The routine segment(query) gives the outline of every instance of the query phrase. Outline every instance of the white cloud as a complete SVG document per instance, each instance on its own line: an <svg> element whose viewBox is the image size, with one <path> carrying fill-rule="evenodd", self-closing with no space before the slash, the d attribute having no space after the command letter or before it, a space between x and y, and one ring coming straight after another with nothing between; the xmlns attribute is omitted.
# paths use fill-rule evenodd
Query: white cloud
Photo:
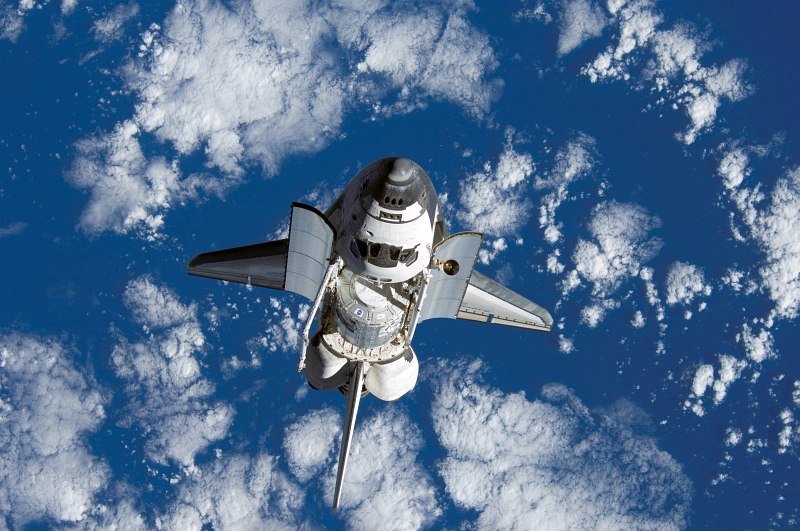
<svg viewBox="0 0 800 531"><path fill-rule="evenodd" d="M778 439L779 445L778 454L784 454L793 443L793 439L798 437L792 435L794 431L792 424L794 420L793 414L789 408L782 410L779 416L780 420L783 425L783 429L779 432ZM800 429L798 429L796 434L800 435Z"/></svg>
<svg viewBox="0 0 800 531"><path fill-rule="evenodd" d="M289 480L276 466L277 459L265 453L261 453L253 457L237 454L218 458L197 468L179 487L178 498L156 522L157 528L166 531L200 531L210 525L216 530L249 530L264 529L289 531L300 528L305 495L304 490Z"/></svg>
<svg viewBox="0 0 800 531"><path fill-rule="evenodd" d="M635 76L637 87L649 86L650 91L664 95L656 103L662 105L670 101L674 110L683 107L691 123L677 138L687 144L693 143L701 132L713 127L722 99L737 102L753 93L753 88L743 80L748 65L741 59L732 59L722 66L701 66L701 56L712 47L689 23L679 22L668 29L660 29L664 18L655 8L652 0L616 0L606 5L613 18L612 25L616 26L615 42L581 70L592 82L623 79L630 80ZM646 64L637 72L633 72L639 63Z"/></svg>
<svg viewBox="0 0 800 531"><path fill-rule="evenodd" d="M87 137L76 144L77 156L66 177L74 187L90 191L90 200L81 215L79 227L90 234L111 230L121 234L138 229L150 235L157 233L163 224L163 211L171 207L171 201L196 196L195 185L203 184L191 178L182 180L176 161L169 163L162 157L146 159L137 138L140 128L131 121L126 121L117 125L113 132L102 137Z"/></svg>
<svg viewBox="0 0 800 531"><path fill-rule="evenodd" d="M690 408L696 414L701 417L705 415L702 398L708 389L714 392L713 401L717 406L724 400L729 386L740 377L742 372L747 366L747 362L743 360L738 360L732 356L721 354L719 360L718 378L715 379L713 366L709 364L702 364L697 367L692 383L692 392L689 398L684 404L685 409Z"/></svg>
<svg viewBox="0 0 800 531"><path fill-rule="evenodd" d="M274 297L269 297L270 305L265 311L266 322L264 326L264 333L251 339L248 343L253 350L257 348L266 349L269 353L278 351L291 352L299 347L302 330L310 310L310 304L301 303L293 310L286 302Z"/></svg>
<svg viewBox="0 0 800 531"><path fill-rule="evenodd" d="M575 350L573 338L566 338L563 334L559 334L559 349L561 353L568 354Z"/></svg>
<svg viewBox="0 0 800 531"><path fill-rule="evenodd" d="M648 261L656 255L662 244L660 239L648 236L651 230L661 226L659 217L649 215L643 207L633 204L610 201L601 203L594 208L588 226L589 231L595 241L579 240L573 253L574 268L582 277L593 283L593 294L602 298L616 290L629 276L638 274L642 263Z"/></svg>
<svg viewBox="0 0 800 531"><path fill-rule="evenodd" d="M462 361L454 366L452 362L442 366L434 383L435 396L431 411L434 428L447 454L439 468L448 492L458 507L477 511L478 519L470 525L477 529L635 529L682 529L686 526L691 495L691 484L676 461L658 448L654 439L637 433L634 425L646 423L646 414L625 400L598 414L591 414L572 391L561 385L551 384L543 388L541 399L530 401L522 393L506 394L485 384L481 379L482 365L478 360L468 364Z"/></svg>
<svg viewBox="0 0 800 531"><path fill-rule="evenodd" d="M441 513L431 478L417 461L417 456L423 445L421 433L401 407L389 405L368 417L359 419L353 441L341 497L340 509L351 530L392 529L414 530L428 527ZM309 412L286 428L283 445L290 470L303 484L313 478L319 478L325 501L331 504L337 465L341 430L341 416L331 408Z"/></svg>
<svg viewBox="0 0 800 531"><path fill-rule="evenodd" d="M726 446L736 446L741 442L742 438L742 434L741 430L734 428L726 428L726 435L725 442Z"/></svg>
<svg viewBox="0 0 800 531"><path fill-rule="evenodd" d="M718 174L723 178L723 183L726 189L731 190L735 190L751 172L751 170L748 165L749 161L748 154L745 150L735 144L725 152L719 163L717 170Z"/></svg>
<svg viewBox="0 0 800 531"><path fill-rule="evenodd" d="M585 324L590 328L595 328L605 317L606 310L604 306L600 304L595 304L585 307L581 311L581 322Z"/></svg>
<svg viewBox="0 0 800 531"><path fill-rule="evenodd" d="M792 168L779 178L768 195L763 192L761 182L751 188L741 186L752 170L749 164L752 153L763 158L784 141L782 135L776 135L768 145L754 146L743 146L736 142L720 145L721 158L717 170L730 197L749 232L750 237L761 249L765 257L758 271L761 280L759 284L761 289L766 290L775 305L767 321L770 325L773 318L795 319L800 311L800 229L800 218L796 215L800 208L800 167ZM737 291L742 288L739 280L746 274L730 269L728 276L723 278L723 282L731 285ZM745 239L731 222L734 236L741 240ZM748 292L752 291L752 287L748 287Z"/></svg>
<svg viewBox="0 0 800 531"><path fill-rule="evenodd" d="M653 276L654 272L653 268L647 267L642 267L638 276L645 282L646 295L648 302L656 309L656 317L658 321L662 321L664 318L664 309L662 305L661 300L658 296L658 292L653 281Z"/></svg>
<svg viewBox="0 0 800 531"><path fill-rule="evenodd" d="M565 55L577 48L584 42L589 39L601 36L607 21L602 9L588 0L563 0L560 15L560 29L558 41L558 55Z"/></svg>
<svg viewBox="0 0 800 531"><path fill-rule="evenodd" d="M668 270L666 281L666 304L671 305L678 304L687 305L691 303L695 296L702 295L709 296L712 289L710 285L706 284L702 269L690 264L677 261L673 263Z"/></svg>
<svg viewBox="0 0 800 531"><path fill-rule="evenodd" d="M634 328L639 329L643 328L646 324L646 320L641 311L637 310L634 314L632 319L631 324Z"/></svg>
<svg viewBox="0 0 800 531"><path fill-rule="evenodd" d="M713 386L714 378L714 370L712 365L704 364L698 367L695 373L692 385L692 391L695 396L702 397L705 393L706 389Z"/></svg>
<svg viewBox="0 0 800 531"><path fill-rule="evenodd" d="M490 162L485 163L483 171L472 174L460 183L458 200L460 204L457 213L458 220L469 230L481 231L490 236L500 237L515 234L527 221L530 215L531 203L525 196L525 192L527 181L534 169L533 159L529 154L516 152L512 139L515 130L509 127L506 131L506 141L505 146L494 169Z"/></svg>
<svg viewBox="0 0 800 531"><path fill-rule="evenodd" d="M358 531L375 530L416 530L428 527L441 513L432 479L417 461L417 456L424 444L419 428L413 424L403 409L399 405L388 404L381 411L359 422L354 438L342 492L340 508L351 529ZM335 477L335 468L330 466L330 471L322 480L326 501L331 501Z"/></svg>
<svg viewBox="0 0 800 531"><path fill-rule="evenodd" d="M742 328L742 332L736 335L736 342L742 341L748 358L757 363L761 363L766 359L771 358L776 356L772 334L763 327L757 335L752 332L750 327L745 323Z"/></svg>
<svg viewBox="0 0 800 531"><path fill-rule="evenodd" d="M75 368L67 351L58 342L17 334L0 336L0 515L0 528L7 517L12 527L21 529L30 522L49 519L59 523L77 522L85 519L99 490L107 483L110 473L106 464L91 454L86 436L97 431L106 416L104 405L106 401L97 387Z"/></svg>
<svg viewBox="0 0 800 531"><path fill-rule="evenodd" d="M570 184L587 175L591 172L595 164L596 157L595 150L595 140L587 135L579 134L576 139L570 141L557 152L553 169L542 177L536 177L534 184L535 189L544 189L552 190L541 199L539 222L541 227L544 231L544 239L553 245L562 238L561 229L564 224L555 222L555 213L558 208L567 198L567 189Z"/></svg>
<svg viewBox="0 0 800 531"><path fill-rule="evenodd" d="M233 419L235 409L221 401L212 401L214 384L203 377L196 354L205 345L205 339L196 316L196 307L182 305L170 289L157 286L147 277L130 281L123 298L126 305L148 333L151 328L163 328L157 335L151 333L135 344L122 337L111 353L111 360L116 374L127 382L125 389L128 399L123 425L139 424L146 434L145 452L148 458L163 464L171 460L192 469L195 455L226 435Z"/></svg>
<svg viewBox="0 0 800 531"><path fill-rule="evenodd" d="M743 369L747 367L747 363L743 360L738 360L732 356L726 355L720 355L719 358L720 367L718 372L719 378L713 383L714 397L714 401L717 405L722 402L726 396L727 390L731 383L740 377Z"/></svg>
<svg viewBox="0 0 800 531"><path fill-rule="evenodd" d="M27 226L27 223L23 222L16 222L11 224L6 228L0 228L0 238L14 235L18 235L22 233Z"/></svg>
<svg viewBox="0 0 800 531"><path fill-rule="evenodd" d="M498 238L492 241L487 239L479 251L478 256L478 261L486 266L498 257L497 256L508 248L505 238Z"/></svg>
<svg viewBox="0 0 800 531"><path fill-rule="evenodd" d="M563 273L566 267L563 263L559 262L559 258L561 255L560 249L555 249L552 253L547 256L546 265L547 271L553 274L559 274Z"/></svg>
<svg viewBox="0 0 800 531"><path fill-rule="evenodd" d="M300 418L285 429L283 446L290 471L301 482L305 482L320 473L326 465L330 464L333 452L341 438L341 431L342 419L340 414L331 408L309 412Z"/></svg>
<svg viewBox="0 0 800 531"><path fill-rule="evenodd" d="M479 120L499 94L502 81L486 79L497 63L487 35L470 24L466 12L473 8L469 2L387 8L385 2L318 4L302 0L278 5L244 2L232 7L215 0L200 0L178 3L161 26L155 24L142 34L141 53L122 67L126 88L137 96L136 113L110 133L91 136L78 143L78 153L68 178L75 186L91 191L91 199L81 219L81 228L90 234L110 230L123 233L139 227L151 234L162 226L164 213L176 202L196 196L198 190L220 195L242 182L245 164L259 164L265 175L274 175L287 155L318 152L336 137L347 112L362 105L373 109L377 117L424 107L429 99L451 101ZM178 166L179 158L204 149L209 173L182 177ZM141 138L169 144L179 153L174 163L142 151Z"/></svg>
<svg viewBox="0 0 800 531"><path fill-rule="evenodd" d="M67 16L73 13L78 4L78 0L62 0L61 5L61 11L62 15Z"/></svg>
<svg viewBox="0 0 800 531"><path fill-rule="evenodd" d="M137 16L139 12L139 6L135 1L131 0L128 4L120 4L103 17L99 19L93 24L91 32L94 33L94 38L99 41L107 43L115 40L119 40L124 34L124 26L127 21ZM62 4L62 12L65 8L65 4Z"/></svg>
<svg viewBox="0 0 800 531"><path fill-rule="evenodd" d="M20 0L15 3L12 1L0 3L0 40L7 39L14 44L22 32L25 28L24 19L28 11L32 9L36 4L34 0Z"/></svg>
<svg viewBox="0 0 800 531"><path fill-rule="evenodd" d="M611 299L598 299L588 306L584 307L581 311L581 323L585 324L590 328L595 328L598 324L604 320L607 311L618 308L620 305L619 301Z"/></svg>
<svg viewBox="0 0 800 531"><path fill-rule="evenodd" d="M144 518L134 507L135 502L133 497L121 500L118 504L110 506L103 504L97 504L92 511L92 518L82 521L80 528L83 531L147 531L150 529Z"/></svg>
<svg viewBox="0 0 800 531"><path fill-rule="evenodd" d="M532 20L537 20L546 24L548 24L553 21L553 16L546 11L544 3L540 1L533 9L528 8L524 8L514 13L513 18L515 22L525 19Z"/></svg>
<svg viewBox="0 0 800 531"><path fill-rule="evenodd" d="M156 285L147 277L139 277L129 282L123 295L124 304L132 313L135 321L144 326L146 331L176 326L196 319L197 308L195 304L188 306L183 305L178 299L175 293L170 290L162 288Z"/></svg>
<svg viewBox="0 0 800 531"><path fill-rule="evenodd" d="M759 270L763 285L776 305L774 312L779 317L793 319L797 316L800 309L800 218L797 214L800 210L800 168L795 168L779 179L769 197L769 205L756 216L751 225L752 235L760 245L766 256L765 262Z"/></svg>

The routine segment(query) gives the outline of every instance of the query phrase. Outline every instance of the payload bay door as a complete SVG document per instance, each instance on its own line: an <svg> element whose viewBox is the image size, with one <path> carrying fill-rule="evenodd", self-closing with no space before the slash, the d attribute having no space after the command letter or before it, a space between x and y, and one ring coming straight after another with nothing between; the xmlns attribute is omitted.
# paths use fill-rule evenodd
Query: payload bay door
<svg viewBox="0 0 800 531"><path fill-rule="evenodd" d="M296 202L292 203L284 290L299 294L313 301L322 285L329 262L334 243L335 232L333 227L323 214L310 206Z"/></svg>
<svg viewBox="0 0 800 531"><path fill-rule="evenodd" d="M447 238L435 246L433 259L435 267L431 269L432 276L428 284L426 295L420 313L420 321L435 318L445 318L456 319L483 239L483 234L476 232L461 232Z"/></svg>

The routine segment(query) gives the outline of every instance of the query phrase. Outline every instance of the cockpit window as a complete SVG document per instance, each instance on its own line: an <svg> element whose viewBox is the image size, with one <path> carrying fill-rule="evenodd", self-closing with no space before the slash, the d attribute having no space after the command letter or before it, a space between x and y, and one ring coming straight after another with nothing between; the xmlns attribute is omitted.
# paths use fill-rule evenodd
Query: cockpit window
<svg viewBox="0 0 800 531"><path fill-rule="evenodd" d="M368 243L362 240L355 239L357 240L355 240L359 253L360 257L365 258L367 257L368 251Z"/></svg>
<svg viewBox="0 0 800 531"><path fill-rule="evenodd" d="M375 242L370 242L354 238L351 242L350 249L354 257L363 259L376 266L388 268L396 267L399 261L409 265L416 261L418 254L416 248L408 249Z"/></svg>

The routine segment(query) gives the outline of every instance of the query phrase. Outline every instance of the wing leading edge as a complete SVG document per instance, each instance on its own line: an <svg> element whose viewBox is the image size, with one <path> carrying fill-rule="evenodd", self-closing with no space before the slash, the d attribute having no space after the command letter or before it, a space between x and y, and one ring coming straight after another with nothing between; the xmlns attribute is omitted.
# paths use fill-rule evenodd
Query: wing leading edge
<svg viewBox="0 0 800 531"><path fill-rule="evenodd" d="M273 241L199 254L191 260L188 266L188 274L209 278L245 284L249 281L251 285L281 290L284 289L287 256L289 245L289 239Z"/></svg>

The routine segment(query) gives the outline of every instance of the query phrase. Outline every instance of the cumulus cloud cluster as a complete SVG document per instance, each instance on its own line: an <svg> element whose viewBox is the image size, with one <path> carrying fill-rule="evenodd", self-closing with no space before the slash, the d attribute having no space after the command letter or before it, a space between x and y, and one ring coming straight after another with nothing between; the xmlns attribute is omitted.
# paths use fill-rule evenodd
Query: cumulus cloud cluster
<svg viewBox="0 0 800 531"><path fill-rule="evenodd" d="M200 531L210 524L213 529L260 529L289 530L301 528L303 522L301 509L305 502L305 491L277 468L278 459L262 452L253 457L237 454L220 457L196 469L187 481L180 485L176 501L156 521L158 529L169 531Z"/></svg>
<svg viewBox="0 0 800 531"><path fill-rule="evenodd" d="M206 341L196 316L197 307L183 305L172 291L165 287L155 285L151 279L144 277L131 280L124 294L124 301L138 323L142 325L146 335L134 344L122 336L112 351L111 360L116 374L126 382L125 390L128 400L123 425L139 425L146 434L146 456L156 462L166 464L171 461L192 469L195 455L226 435L234 417L234 407L212 398L215 387L213 383L202 376L198 356Z"/></svg>
<svg viewBox="0 0 800 531"><path fill-rule="evenodd" d="M138 15L140 7L135 1L131 0L128 4L120 4L101 18L95 21L91 30L96 40L106 43L120 39L124 33L124 27L127 22Z"/></svg>
<svg viewBox="0 0 800 531"><path fill-rule="evenodd" d="M692 488L680 465L649 437L637 433L635 425L647 423L646 414L624 399L603 412L591 413L569 389L557 384L544 386L540 399L529 401L523 393L507 394L484 383L481 376L483 369L479 361L449 364L434 383L435 397L431 410L434 428L447 453L440 469L447 491L459 507L477 511L479 517L471 525L477 529L662 529L682 529L686 526Z"/></svg>
<svg viewBox="0 0 800 531"><path fill-rule="evenodd" d="M177 161L169 162L163 157L146 158L136 137L140 130L136 124L129 120L116 125L114 131L102 137L91 137L79 141L76 146L76 159L66 175L72 186L89 191L89 200L81 215L79 225L85 232L93 234L108 230L123 233L140 228L150 235L157 232L163 225L163 215L158 213L170 207L172 201L195 195L197 190L190 184L199 184L197 180L182 181Z"/></svg>
<svg viewBox="0 0 800 531"><path fill-rule="evenodd" d="M441 513L431 477L416 459L424 444L419 428L412 423L406 412L397 406L391 405L364 420L354 437L340 506L352 529L359 531L366 531L374 529L399 530L416 530L428 527ZM335 473L329 473L322 481L326 501L332 501Z"/></svg>
<svg viewBox="0 0 800 531"><path fill-rule="evenodd" d="M139 226L151 234L160 228L164 212L175 203L200 192L220 194L242 182L245 164L258 164L266 175L274 175L287 155L317 152L335 138L347 113L358 107L371 109L377 117L423 108L430 99L450 101L478 120L488 112L491 102L497 98L503 82L487 78L497 63L487 35L469 24L470 1L423 5L391 4L387 1L314 3L309 1L287 2L277 5L241 1L232 7L216 0L198 0L178 3L161 26L154 25L142 34L141 53L122 68L126 87L137 96L136 113L109 133L95 135L82 140L68 178L75 186L89 191L91 198L79 226L89 234L110 230L123 233ZM182 176L178 166L181 157L203 149L210 172ZM155 139L173 147L178 157L170 162L142 151L143 139ZM113 35L120 13L95 33Z"/></svg>
<svg viewBox="0 0 800 531"><path fill-rule="evenodd" d="M69 351L54 341L17 334L0 337L0 516L0 528L23 528L30 522L46 519L62 523L83 521L94 505L95 496L108 480L110 473L107 465L92 454L86 437L97 430L106 417L104 405L106 401L99 388L74 367Z"/></svg>
<svg viewBox="0 0 800 531"><path fill-rule="evenodd" d="M482 171L469 175L460 183L458 200L460 205L456 216L466 229L480 231L490 236L501 237L516 233L527 221L530 215L531 204L525 193L528 181L535 168L531 154L521 153L515 150L513 140L514 130L510 128L506 130L506 143L495 167L489 162L485 163Z"/></svg>
<svg viewBox="0 0 800 531"><path fill-rule="evenodd" d="M0 5L0 39L6 39L12 42L16 42L25 27L24 20L27 12L34 8L36 4L35 0L20 0L17 2L11 1L3 1Z"/></svg>
<svg viewBox="0 0 800 531"><path fill-rule="evenodd" d="M351 529L360 530L384 529L391 530L416 530L428 527L441 514L431 478L416 460L417 456L423 445L421 433L402 408L390 405L371 416L360 420L356 427L343 489L340 507ZM305 482L323 472L321 482L327 504L332 501L340 436L341 416L330 408L307 413L285 429L284 445L290 470L300 482Z"/></svg>
<svg viewBox="0 0 800 531"><path fill-rule="evenodd" d="M692 382L692 392L684 404L685 409L691 408L694 413L701 417L705 415L705 410L703 406L703 398L707 390L713 390L713 403L718 406L725 398L729 386L740 377L742 372L747 366L747 362L728 355L719 355L719 367L716 380L713 365L709 364L701 364L696 370Z"/></svg>
<svg viewBox="0 0 800 531"><path fill-rule="evenodd" d="M736 335L736 341L743 343L747 357L756 363L760 363L765 360L776 356L773 337L769 331L763 328L756 334L752 330L745 322L742 328L742 332Z"/></svg>
<svg viewBox="0 0 800 531"><path fill-rule="evenodd" d="M666 281L666 303L671 306L678 304L685 306L690 305L696 296L709 296L712 291L712 287L706 283L702 269L690 264L678 261L672 264L668 271ZM687 310L685 316L687 319L691 317L691 311ZM700 309L704 309L705 305L701 302Z"/></svg>
<svg viewBox="0 0 800 531"><path fill-rule="evenodd" d="M557 50L559 55L565 55L577 48L585 41L600 36L607 23L607 19L601 7L587 0L566 0L562 2Z"/></svg>
<svg viewBox="0 0 800 531"><path fill-rule="evenodd" d="M775 305L771 316L793 320L800 311L800 235L800 218L797 214L800 209L800 167L787 170L777 181L769 194L765 194L760 183L751 188L742 184L752 171L749 165L750 154L765 155L769 147L746 148L735 143L722 146L722 155L717 170L730 197L737 209L750 237L761 249L764 254L764 260L758 270L761 279L760 287L767 292ZM747 239L735 229L734 235L743 240Z"/></svg>
<svg viewBox="0 0 800 531"><path fill-rule="evenodd" d="M553 169L541 176L537 176L534 182L534 187L538 190L550 190L542 199L539 210L539 223L544 232L544 239L553 245L562 238L561 229L564 224L555 222L555 213L558 208L567 198L567 191L570 184L589 174L594 167L596 160L595 140L590 136L580 133L575 139L571 140L557 152Z"/></svg>
<svg viewBox="0 0 800 531"><path fill-rule="evenodd" d="M638 86L645 87L662 95L658 104L671 102L674 109L683 108L691 123L686 130L675 136L686 144L692 144L701 132L712 127L723 99L734 102L744 99L753 92L753 88L743 79L748 66L743 59L733 59L721 66L703 66L699 60L712 46L687 22L680 22L664 29L664 17L655 7L653 0L613 0L606 3L610 23L614 30L613 42L581 71L593 82L618 79L631 80ZM564 13L574 17L574 22L566 21L561 24L563 28L578 28L568 33L562 30L566 50L571 50L573 42L581 43L583 39L600 34L605 19L597 7L592 7L587 0L575 0ZM567 38L574 33L577 37Z"/></svg>
<svg viewBox="0 0 800 531"><path fill-rule="evenodd" d="M655 256L663 245L660 239L650 236L650 231L661 226L661 220L656 216L652 216L641 206L628 203L619 203L613 200L600 203L593 210L587 227L593 238L592 242L580 238L572 255L576 272L584 279L593 284L592 293L601 299L612 293L630 276L639 274L641 265Z"/></svg>
<svg viewBox="0 0 800 531"><path fill-rule="evenodd" d="M320 473L325 465L329 464L332 451L341 437L341 429L342 419L340 414L331 408L313 411L301 417L290 425L286 427L283 444L289 468L293 475L301 482L305 482Z"/></svg>

